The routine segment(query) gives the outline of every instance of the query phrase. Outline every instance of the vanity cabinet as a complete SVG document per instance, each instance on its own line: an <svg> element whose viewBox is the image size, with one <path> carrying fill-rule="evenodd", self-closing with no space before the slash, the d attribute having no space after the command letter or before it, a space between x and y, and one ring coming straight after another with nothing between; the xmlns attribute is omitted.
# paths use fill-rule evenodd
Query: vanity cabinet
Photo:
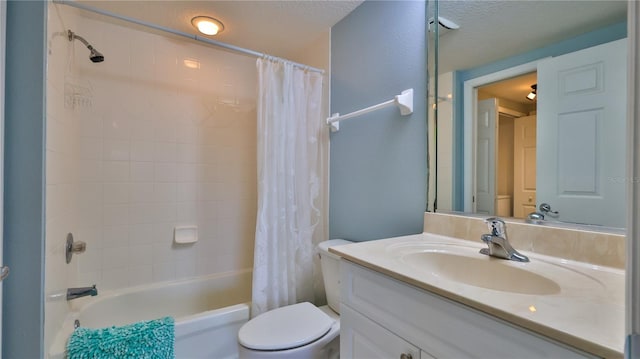
<svg viewBox="0 0 640 359"><path fill-rule="evenodd" d="M383 359L393 358L416 359L421 359L420 349L367 318L353 309L347 306L341 306L341 322L345 321L351 324L347 327L341 327L341 357L352 358Z"/></svg>
<svg viewBox="0 0 640 359"><path fill-rule="evenodd" d="M348 261L341 260L341 359L393 358L415 359L450 358L597 358L589 354L567 346L471 308Z"/></svg>

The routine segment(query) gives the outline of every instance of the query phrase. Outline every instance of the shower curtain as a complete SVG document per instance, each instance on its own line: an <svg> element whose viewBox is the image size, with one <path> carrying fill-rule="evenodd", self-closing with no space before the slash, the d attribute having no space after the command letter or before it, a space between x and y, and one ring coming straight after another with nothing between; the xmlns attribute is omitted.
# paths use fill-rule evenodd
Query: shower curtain
<svg viewBox="0 0 640 359"><path fill-rule="evenodd" d="M323 159L328 140L322 118L322 74L307 71L279 59L262 58L257 60L259 88L258 99L258 205L254 257L252 301L252 316L283 306L304 301L315 302L314 290L320 277L318 261L314 257L316 243L323 239L318 234L324 235L323 224L324 204L322 187L326 184L327 172Z"/></svg>

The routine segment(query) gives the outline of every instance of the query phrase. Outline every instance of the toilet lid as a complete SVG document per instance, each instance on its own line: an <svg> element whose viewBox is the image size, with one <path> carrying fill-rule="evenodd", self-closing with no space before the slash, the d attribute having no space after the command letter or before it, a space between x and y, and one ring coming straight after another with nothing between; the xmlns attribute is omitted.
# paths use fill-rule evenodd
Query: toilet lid
<svg viewBox="0 0 640 359"><path fill-rule="evenodd" d="M326 334L331 328L334 322L329 316L310 303L304 302L275 309L262 314L254 318L242 326L238 334L239 343L246 348L257 350L284 350L302 346L312 342Z"/></svg>

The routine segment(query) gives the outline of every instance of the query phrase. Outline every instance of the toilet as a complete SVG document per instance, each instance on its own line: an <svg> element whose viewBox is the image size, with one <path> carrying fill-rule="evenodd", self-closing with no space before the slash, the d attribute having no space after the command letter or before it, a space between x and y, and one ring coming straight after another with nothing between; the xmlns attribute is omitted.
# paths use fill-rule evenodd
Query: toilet
<svg viewBox="0 0 640 359"><path fill-rule="evenodd" d="M304 302L275 309L262 314L245 323L240 329L238 335L239 359L245 359L329 359L339 358L339 341L340 321L339 312L340 298L339 293L340 289L339 256L328 252L329 247L352 243L341 239L335 239L322 242L318 245L321 267L328 305L317 307L310 303Z"/></svg>

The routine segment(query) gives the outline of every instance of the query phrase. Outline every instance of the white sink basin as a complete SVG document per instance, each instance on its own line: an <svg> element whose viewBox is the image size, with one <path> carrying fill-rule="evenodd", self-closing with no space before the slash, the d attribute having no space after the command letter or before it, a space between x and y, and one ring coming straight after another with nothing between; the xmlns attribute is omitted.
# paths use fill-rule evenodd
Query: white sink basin
<svg viewBox="0 0 640 359"><path fill-rule="evenodd" d="M428 282L437 281L443 285L449 283L454 286L463 285L511 294L542 296L558 295L570 287L590 288L595 290L604 288L603 284L594 278L581 272L557 263L553 263L536 256L532 257L530 262L520 262L487 256L478 252L484 246L477 244L464 245L456 244L414 242L406 243L395 243L386 247L385 251L400 264L404 265L424 277Z"/></svg>
<svg viewBox="0 0 640 359"><path fill-rule="evenodd" d="M488 257L479 253L474 257L443 251L432 250L410 253L402 256L400 260L421 271L428 271L433 275L449 280L459 282L478 287L506 292L535 295L548 295L560 293L561 289L558 283L546 277L512 265L506 265L506 260Z"/></svg>

